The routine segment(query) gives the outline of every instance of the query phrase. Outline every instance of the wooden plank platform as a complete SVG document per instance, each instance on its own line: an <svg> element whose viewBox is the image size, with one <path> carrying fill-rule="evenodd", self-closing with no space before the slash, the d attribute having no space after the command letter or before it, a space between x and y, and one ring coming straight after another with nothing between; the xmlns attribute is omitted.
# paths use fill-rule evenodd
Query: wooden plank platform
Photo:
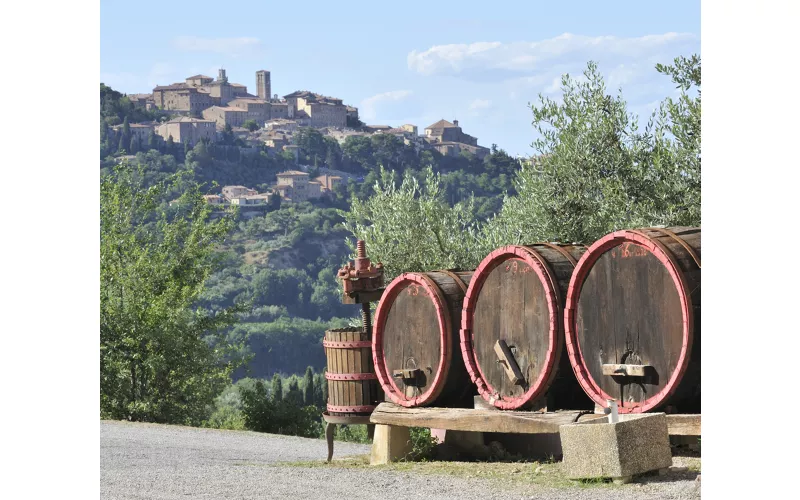
<svg viewBox="0 0 800 500"><path fill-rule="evenodd" d="M472 432L519 433L532 434L545 434L558 433L560 425L574 423L580 415L580 411L568 411L552 413L542 413L518 411L504 411L477 409L439 408L407 408L391 403L385 402L378 405L370 417L370 423L410 427L423 427Z"/></svg>
<svg viewBox="0 0 800 500"><path fill-rule="evenodd" d="M519 411L499 411L494 409L420 408L407 408L391 403L385 402L378 405L370 417L370 423L407 427L423 427L472 432L539 434L558 434L560 425L606 417L602 414L584 413L577 411L561 411L553 413L543 413ZM667 415L669 435L700 436L700 415Z"/></svg>

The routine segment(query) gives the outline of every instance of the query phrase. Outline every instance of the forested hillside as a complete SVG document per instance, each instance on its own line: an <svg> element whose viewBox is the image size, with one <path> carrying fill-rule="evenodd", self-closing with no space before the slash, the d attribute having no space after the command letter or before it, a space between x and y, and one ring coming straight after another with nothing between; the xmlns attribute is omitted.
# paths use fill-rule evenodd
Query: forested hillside
<svg viewBox="0 0 800 500"><path fill-rule="evenodd" d="M391 134L347 138L342 145L312 129L303 129L292 137L300 151L299 159L264 148L245 148L227 129L217 143L201 142L192 148L158 140L136 143L134 156L124 146L133 142L127 122L136 115L124 97L101 84L101 414L108 417L281 431L314 435L320 409L297 410L298 405L321 405L324 400L322 371L325 361L321 341L324 330L357 321L357 307L342 305L335 273L353 254L355 238L366 240L369 257L386 265L387 280L401 272L475 266L488 252L502 245L546 241L591 242L610 231L624 227L700 224L700 58L694 55L654 69L673 81L681 96L665 99L643 127L630 112L622 95L611 95L593 62L579 79L564 75L559 101L543 97L531 107L535 136L531 161L523 165L495 145L483 161L467 153L448 158L430 150L418 153ZM311 202L285 204L273 199L255 217L204 203L203 194L218 193L224 184L240 184L261 190L275 182L278 171L303 168L314 178L322 167L335 168L353 176L330 195ZM249 378L274 378L270 388ZM305 431L297 430L296 421L309 422ZM243 399L229 384L237 380Z"/></svg>
<svg viewBox="0 0 800 500"><path fill-rule="evenodd" d="M244 344L238 353L250 361L234 372L234 380L244 376L269 377L276 373L301 373L309 365L320 371L325 365L324 352L319 346L325 328L347 326L359 314L356 307L342 305L336 271L347 262L354 237L343 225L342 212L350 209L352 199L367 200L373 192L382 166L423 179L425 168L442 173L443 199L451 205L475 197L475 216L486 220L501 208L504 195L515 193L512 180L521 165L496 146L482 162L468 152L456 158L444 157L435 151L416 152L395 136L379 134L368 137L350 137L341 145L313 128L302 129L293 137L301 152L299 165L291 155L276 154L265 148L245 148L226 131L218 143L201 142L192 148L151 138L134 156L122 147L101 159L101 174L109 175L120 160L142 169L142 187L149 187L177 173L184 174L185 182L197 182L204 193L218 193L223 185L239 184L263 190L276 181L276 173L291 169L306 169L314 177L321 167L335 168L354 175L349 182L338 187L332 196L306 203L264 206L262 215L246 219L239 214L234 217L234 229L215 249L219 258L219 269L210 275L196 305L216 314L238 303L249 308L227 332L232 342ZM125 126L131 117L139 118L125 98L106 86L100 86L104 112L101 116L101 146L130 143ZM166 198L160 201L165 212L175 212ZM109 125L120 122L124 125L116 132ZM171 192L176 198L182 189L179 185Z"/></svg>

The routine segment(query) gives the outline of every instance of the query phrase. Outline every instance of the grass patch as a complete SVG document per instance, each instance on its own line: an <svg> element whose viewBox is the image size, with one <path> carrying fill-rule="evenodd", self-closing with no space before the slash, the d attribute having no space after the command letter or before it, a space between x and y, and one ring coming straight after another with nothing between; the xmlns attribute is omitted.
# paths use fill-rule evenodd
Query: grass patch
<svg viewBox="0 0 800 500"><path fill-rule="evenodd" d="M400 472L427 475L442 475L491 481L495 488L527 486L536 486L554 488L618 488L619 486L603 480L574 481L565 477L561 471L560 462L551 461L539 462L464 462L442 461L404 461L383 465L369 466L369 455L361 455L335 459L329 464L322 460L289 462L284 462L273 465L309 468L331 467L353 469L366 469L380 471Z"/></svg>

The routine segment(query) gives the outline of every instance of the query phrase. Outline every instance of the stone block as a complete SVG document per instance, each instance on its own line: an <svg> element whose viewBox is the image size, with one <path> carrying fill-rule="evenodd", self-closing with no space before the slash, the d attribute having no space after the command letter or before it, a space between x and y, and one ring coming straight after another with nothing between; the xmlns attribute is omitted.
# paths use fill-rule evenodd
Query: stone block
<svg viewBox="0 0 800 500"><path fill-rule="evenodd" d="M621 414L617 423L610 423L608 417L560 426L560 435L563 454L563 469L566 476L572 479L607 478L628 478L635 475L672 466L672 461L666 415L662 413L651 414Z"/></svg>
<svg viewBox="0 0 800 500"><path fill-rule="evenodd" d="M409 454L412 450L409 428L405 427L376 424L374 433L370 459L371 465L387 464L403 458Z"/></svg>

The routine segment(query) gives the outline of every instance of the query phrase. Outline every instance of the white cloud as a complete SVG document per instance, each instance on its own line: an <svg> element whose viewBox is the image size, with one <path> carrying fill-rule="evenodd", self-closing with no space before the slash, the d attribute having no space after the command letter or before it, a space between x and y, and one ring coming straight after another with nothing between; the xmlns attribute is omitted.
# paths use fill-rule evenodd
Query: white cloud
<svg viewBox="0 0 800 500"><path fill-rule="evenodd" d="M264 50L263 44L258 38L252 37L210 38L206 38L191 36L180 36L173 39L173 46L178 50L189 52L204 52L224 55L229 57L236 58L261 54Z"/></svg>
<svg viewBox="0 0 800 500"><path fill-rule="evenodd" d="M488 108L491 104L491 100L481 99L474 99L469 105L469 110L479 110Z"/></svg>
<svg viewBox="0 0 800 500"><path fill-rule="evenodd" d="M382 93L366 98L361 101L359 108L359 114L361 118L368 120L374 120L377 116L377 108L388 102L401 101L413 93L409 90L396 90Z"/></svg>
<svg viewBox="0 0 800 500"><path fill-rule="evenodd" d="M478 42L467 44L438 45L420 52L415 50L409 53L407 59L409 69L424 75L457 75L467 79L506 80L526 75L534 75L560 68L559 75L575 66L584 67L588 60L598 60L601 64L617 66L620 80L628 79L641 70L653 71L654 62L668 62L680 54L688 55L688 50L699 51L699 36L687 33L669 33L626 38L611 36L600 36L594 37L565 33L553 38L532 42L524 41L507 43L493 42Z"/></svg>

